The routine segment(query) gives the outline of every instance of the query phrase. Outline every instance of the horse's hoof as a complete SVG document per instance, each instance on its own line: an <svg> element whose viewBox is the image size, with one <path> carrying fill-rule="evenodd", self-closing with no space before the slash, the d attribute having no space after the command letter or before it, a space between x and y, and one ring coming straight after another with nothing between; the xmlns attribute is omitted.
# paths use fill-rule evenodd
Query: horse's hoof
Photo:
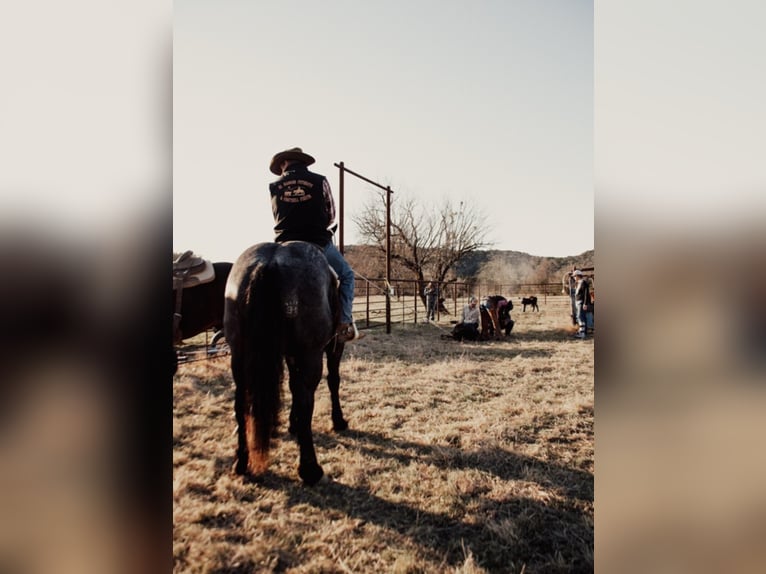
<svg viewBox="0 0 766 574"><path fill-rule="evenodd" d="M339 420L341 421L334 421L333 424L333 430L337 432L339 432L346 431L349 427L348 422L344 419Z"/></svg>
<svg viewBox="0 0 766 574"><path fill-rule="evenodd" d="M243 462L238 459L234 463L231 470L233 474L242 476L248 474L247 463Z"/></svg>
<svg viewBox="0 0 766 574"><path fill-rule="evenodd" d="M299 467L299 476L303 481L305 485L309 486L313 486L317 484L322 478L324 474L322 468L318 465L317 465L309 469L303 467Z"/></svg>

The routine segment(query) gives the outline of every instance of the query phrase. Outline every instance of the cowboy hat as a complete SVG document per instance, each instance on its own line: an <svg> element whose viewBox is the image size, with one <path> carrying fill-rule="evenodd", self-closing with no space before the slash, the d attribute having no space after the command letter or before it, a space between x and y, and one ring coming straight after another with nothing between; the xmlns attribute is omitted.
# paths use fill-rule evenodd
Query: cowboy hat
<svg viewBox="0 0 766 574"><path fill-rule="evenodd" d="M278 153L273 157L270 163L270 171L276 175L281 175L282 173L280 166L284 160L296 160L302 162L307 166L312 164L316 161L313 157L303 152L298 146Z"/></svg>

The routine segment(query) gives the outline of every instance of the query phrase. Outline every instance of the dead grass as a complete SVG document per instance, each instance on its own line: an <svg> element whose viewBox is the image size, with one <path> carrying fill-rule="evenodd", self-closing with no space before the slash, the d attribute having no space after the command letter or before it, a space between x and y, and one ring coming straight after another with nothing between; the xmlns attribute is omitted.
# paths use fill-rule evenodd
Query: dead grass
<svg viewBox="0 0 766 574"><path fill-rule="evenodd" d="M433 325L396 325L389 336L381 329L370 330L364 340L348 346L342 367L341 397L351 430L340 434L331 431L329 392L323 384L317 393L314 426L317 456L330 480L310 489L302 485L297 475L297 445L284 429L275 443L269 472L256 483L245 483L230 474L236 441L233 411L233 385L226 357L181 365L174 381L174 572L463 572L590 572L593 568L593 340L574 340L564 305L544 307L540 313L514 312L514 335L500 342L462 343L441 340L439 328Z"/></svg>

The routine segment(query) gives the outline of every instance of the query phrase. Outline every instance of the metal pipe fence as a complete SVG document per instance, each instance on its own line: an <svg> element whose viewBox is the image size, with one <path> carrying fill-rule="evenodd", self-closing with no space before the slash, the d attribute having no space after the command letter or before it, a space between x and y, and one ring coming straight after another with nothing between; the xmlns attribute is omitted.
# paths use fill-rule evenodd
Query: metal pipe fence
<svg viewBox="0 0 766 574"><path fill-rule="evenodd" d="M389 325L414 324L426 319L426 309L422 293L424 285L416 280L402 279L393 279L387 282L385 278L369 279L357 275L355 285L354 316L358 326L363 329L382 327ZM507 283L452 282L444 283L439 287L441 303L436 312L436 320L459 320L463 309L472 295L480 299L492 295L502 295L514 303L514 309L522 307L519 300L523 297L536 296L540 306L553 305L558 310L566 311L570 303L570 296L562 294L562 283ZM229 355L228 345L212 346L210 338L213 332L209 331L197 337L191 344L177 348L179 363L191 362ZM390 323L387 323L386 304L386 293L387 287L390 301Z"/></svg>
<svg viewBox="0 0 766 574"><path fill-rule="evenodd" d="M416 280L402 279L393 279L388 282L383 278L367 278L356 276L354 315L357 324L362 328L372 328L386 325L386 289L389 288L390 302L390 322L394 324L414 323L426 318L426 309L422 291L424 285ZM439 298L443 300L437 309L437 321L443 319L445 315L458 320L471 295L480 300L486 296L501 295L514 302L517 307L522 297L537 296L539 305L547 305L549 297L555 297L557 306L562 295L562 283L514 283L510 284L467 282L452 282L441 285L439 289Z"/></svg>

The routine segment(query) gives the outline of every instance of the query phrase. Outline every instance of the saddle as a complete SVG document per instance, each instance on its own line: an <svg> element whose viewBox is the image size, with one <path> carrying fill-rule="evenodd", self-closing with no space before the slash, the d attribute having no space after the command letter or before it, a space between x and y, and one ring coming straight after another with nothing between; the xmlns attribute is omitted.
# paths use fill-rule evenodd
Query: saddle
<svg viewBox="0 0 766 574"><path fill-rule="evenodd" d="M214 281L215 275L213 263L195 255L189 250L176 257L173 261L173 290L175 298L175 305L173 319L173 335L174 343L181 343L180 321L182 317L181 313L182 295L184 289Z"/></svg>
<svg viewBox="0 0 766 574"><path fill-rule="evenodd" d="M178 256L173 262L173 289L177 290L202 284L213 281L215 277L214 269L212 262L194 255L193 251L189 250Z"/></svg>

